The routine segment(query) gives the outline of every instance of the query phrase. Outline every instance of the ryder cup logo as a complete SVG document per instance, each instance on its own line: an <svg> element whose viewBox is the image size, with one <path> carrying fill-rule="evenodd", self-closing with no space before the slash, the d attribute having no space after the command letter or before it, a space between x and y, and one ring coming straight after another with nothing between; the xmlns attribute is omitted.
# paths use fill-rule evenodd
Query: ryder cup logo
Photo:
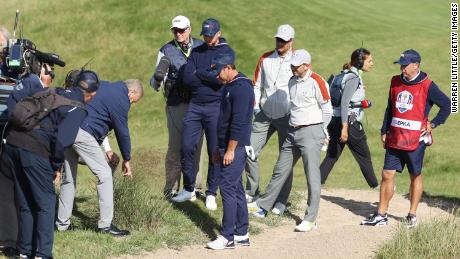
<svg viewBox="0 0 460 259"><path fill-rule="evenodd" d="M409 110L412 110L413 106L413 96L410 92L406 91L403 91L398 94L396 102L396 108L400 111L398 112L403 113Z"/></svg>

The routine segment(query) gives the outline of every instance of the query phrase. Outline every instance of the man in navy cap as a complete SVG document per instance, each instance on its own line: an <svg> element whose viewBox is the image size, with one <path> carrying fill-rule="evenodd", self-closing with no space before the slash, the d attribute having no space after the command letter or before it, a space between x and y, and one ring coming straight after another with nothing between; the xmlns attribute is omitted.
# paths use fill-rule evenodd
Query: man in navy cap
<svg viewBox="0 0 460 259"><path fill-rule="evenodd" d="M225 86L222 93L217 132L218 136L218 144L213 155L213 161L216 165L223 206L223 215L221 235L206 245L212 249L219 249L234 248L235 243L241 245L249 246L248 223L248 214L244 189L242 183L242 173L244 169L246 161L246 147L250 146L250 139L252 123L252 118L254 98L254 94L251 80L247 78L244 74L238 72L234 64L235 58L234 52L218 54L213 60L213 71L219 80L223 82Z"/></svg>
<svg viewBox="0 0 460 259"><path fill-rule="evenodd" d="M204 130L207 142L207 146L209 159L208 169L206 199L206 207L211 210L217 209L216 196L218 185L218 178L216 177L215 168L211 160L212 151L217 145L217 124L219 113L222 90L222 84L216 77L215 71L211 69L212 59L219 54L226 53L235 53L221 36L220 24L217 20L210 18L203 22L201 34L205 43L199 47L195 48L188 60L183 73L183 84L191 88L191 99L188 110L184 118L181 152L182 171L184 176L184 189L172 200L178 202L182 202L195 199L194 185L196 176L196 172L194 164L195 154L202 130Z"/></svg>
<svg viewBox="0 0 460 259"><path fill-rule="evenodd" d="M445 122L450 113L451 105L450 100L428 76L428 75L420 70L421 57L417 51L411 49L403 52L398 60L393 63L400 65L401 74L392 77L388 101L381 130L381 139L386 150L380 192L380 199L378 211L368 218L362 221L361 225L388 225L387 209L394 192L394 177L396 171L401 172L407 166L411 181L409 193L410 201L410 207L406 222L408 228L415 227L417 223L416 212L423 190L421 175L424 155L426 147L432 144L431 131ZM434 103L440 108L436 116L429 122L428 115Z"/></svg>
<svg viewBox="0 0 460 259"><path fill-rule="evenodd" d="M138 79L129 79L127 80L110 83L108 82L102 83L97 95L87 106L88 115L80 126L78 133L72 146L65 150L65 174L61 186L59 200L59 207L56 222L56 226L58 230L63 231L69 228L75 194L78 156L86 163L89 168L98 179L97 188L99 202L100 216L98 223L98 231L115 236L124 236L130 233L126 230L121 230L112 224L114 210L112 169L106 160L106 156L99 146L113 128L123 158L122 167L123 176L133 177L130 165L131 155L131 143L128 125L128 113L132 104L137 102L143 97L143 85ZM85 76L86 72L85 70L79 77Z"/></svg>

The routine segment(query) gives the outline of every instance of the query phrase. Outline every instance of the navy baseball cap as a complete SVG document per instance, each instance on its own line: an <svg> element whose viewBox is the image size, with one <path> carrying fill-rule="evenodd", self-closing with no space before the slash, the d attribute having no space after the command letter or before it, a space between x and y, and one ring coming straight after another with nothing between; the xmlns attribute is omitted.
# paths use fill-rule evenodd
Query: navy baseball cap
<svg viewBox="0 0 460 259"><path fill-rule="evenodd" d="M213 65L213 69L215 72L215 73L219 74L220 72L226 65L233 64L235 63L235 55L234 51L231 50L224 53L220 53L215 56L212 60L211 64Z"/></svg>
<svg viewBox="0 0 460 259"><path fill-rule="evenodd" d="M88 70L84 70L79 74L76 82L76 86L82 89L87 92L91 93L97 91L99 87L100 84L99 79L96 73L92 71Z"/></svg>
<svg viewBox="0 0 460 259"><path fill-rule="evenodd" d="M395 61L394 64L399 64L404 66L408 65L412 63L420 63L421 61L421 57L418 52L412 49L411 49L403 52L400 57L399 60Z"/></svg>
<svg viewBox="0 0 460 259"><path fill-rule="evenodd" d="M202 30L200 34L205 36L212 37L218 32L220 31L220 26L219 22L215 19L211 18L209 18L203 22L202 26Z"/></svg>

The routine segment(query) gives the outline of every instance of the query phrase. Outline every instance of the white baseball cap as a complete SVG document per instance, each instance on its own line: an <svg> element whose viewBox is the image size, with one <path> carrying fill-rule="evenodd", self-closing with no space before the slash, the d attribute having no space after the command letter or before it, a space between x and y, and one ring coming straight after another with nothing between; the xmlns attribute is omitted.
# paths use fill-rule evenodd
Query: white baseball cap
<svg viewBox="0 0 460 259"><path fill-rule="evenodd" d="M289 40L294 38L295 32L293 27L288 24L285 24L278 27L276 35L273 37L278 38L280 38L285 41L289 41Z"/></svg>
<svg viewBox="0 0 460 259"><path fill-rule="evenodd" d="M170 29L176 28L181 29L185 29L189 27L190 27L190 21L187 17L180 15L173 18L171 27Z"/></svg>
<svg viewBox="0 0 460 259"><path fill-rule="evenodd" d="M311 64L311 55L304 49L295 50L290 60L290 64L295 67L299 66L303 64Z"/></svg>

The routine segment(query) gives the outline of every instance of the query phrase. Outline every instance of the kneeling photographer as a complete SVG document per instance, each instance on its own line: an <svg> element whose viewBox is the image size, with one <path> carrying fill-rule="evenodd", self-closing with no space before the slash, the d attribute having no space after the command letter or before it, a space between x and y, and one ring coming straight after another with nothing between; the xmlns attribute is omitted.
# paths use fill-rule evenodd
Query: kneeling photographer
<svg viewBox="0 0 460 259"><path fill-rule="evenodd" d="M378 182L376 178L372 164L371 156L367 141L367 138L361 121L364 116L364 109L371 106L371 102L365 99L365 87L361 76L362 72L370 72L373 66L373 61L371 53L366 48L358 48L351 55L351 60L343 66L343 71L329 81L333 110L333 117L328 127L328 131L330 135L330 140L328 144L326 156L320 166L321 176L321 183L325 184L326 180L334 165L339 158L346 143L360 167L361 171L369 186L372 188L378 187Z"/></svg>

